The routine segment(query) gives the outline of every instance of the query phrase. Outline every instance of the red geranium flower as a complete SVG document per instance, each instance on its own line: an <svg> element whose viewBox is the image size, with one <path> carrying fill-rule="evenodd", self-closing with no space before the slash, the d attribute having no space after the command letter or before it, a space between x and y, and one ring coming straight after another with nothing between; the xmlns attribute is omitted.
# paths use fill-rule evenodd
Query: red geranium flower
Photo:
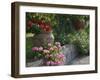
<svg viewBox="0 0 100 80"><path fill-rule="evenodd" d="M49 28L46 28L46 32L50 32L51 31L51 27L47 27Z"/></svg>
<svg viewBox="0 0 100 80"><path fill-rule="evenodd" d="M33 24L38 25L34 27L38 27L38 29L42 30L44 32L51 32L52 30L52 29L50 24L43 21L44 20L39 20L31 19L33 20L29 20L27 24L29 28L32 28ZM34 30L34 32L35 32L35 31Z"/></svg>

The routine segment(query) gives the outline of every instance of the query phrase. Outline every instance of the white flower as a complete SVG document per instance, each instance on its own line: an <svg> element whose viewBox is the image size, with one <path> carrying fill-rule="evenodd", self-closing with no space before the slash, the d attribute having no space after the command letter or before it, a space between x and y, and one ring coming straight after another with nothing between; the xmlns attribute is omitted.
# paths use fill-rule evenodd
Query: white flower
<svg viewBox="0 0 100 80"><path fill-rule="evenodd" d="M48 43L48 46L51 47L53 45L50 43Z"/></svg>
<svg viewBox="0 0 100 80"><path fill-rule="evenodd" d="M43 53L50 53L50 51L45 49L44 51L43 49Z"/></svg>
<svg viewBox="0 0 100 80"><path fill-rule="evenodd" d="M55 45L61 45L60 42L55 42Z"/></svg>
<svg viewBox="0 0 100 80"><path fill-rule="evenodd" d="M48 49L51 51L55 50L51 47L51 48Z"/></svg>

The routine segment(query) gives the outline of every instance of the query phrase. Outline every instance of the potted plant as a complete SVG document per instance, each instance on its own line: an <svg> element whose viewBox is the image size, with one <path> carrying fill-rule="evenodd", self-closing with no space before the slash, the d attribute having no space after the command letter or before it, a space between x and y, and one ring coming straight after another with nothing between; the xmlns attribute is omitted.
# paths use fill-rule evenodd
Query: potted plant
<svg viewBox="0 0 100 80"><path fill-rule="evenodd" d="M37 21L33 19L31 21L30 19L27 23L27 27L29 27L29 29L30 29L33 34L34 32L33 41L33 46L38 46L36 47L43 46L44 46L49 43L53 44L54 40L54 35L53 37L52 29L50 24L43 21L44 20L39 20Z"/></svg>

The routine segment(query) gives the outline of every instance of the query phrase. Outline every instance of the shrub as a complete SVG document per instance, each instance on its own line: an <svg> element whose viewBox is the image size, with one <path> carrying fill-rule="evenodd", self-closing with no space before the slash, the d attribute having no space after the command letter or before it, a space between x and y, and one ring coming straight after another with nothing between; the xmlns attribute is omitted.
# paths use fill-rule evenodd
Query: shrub
<svg viewBox="0 0 100 80"><path fill-rule="evenodd" d="M68 43L76 45L77 48L80 54L87 54L89 50L89 33L85 30L87 29L84 29L78 32L76 31L72 33L69 33L66 38L66 43Z"/></svg>

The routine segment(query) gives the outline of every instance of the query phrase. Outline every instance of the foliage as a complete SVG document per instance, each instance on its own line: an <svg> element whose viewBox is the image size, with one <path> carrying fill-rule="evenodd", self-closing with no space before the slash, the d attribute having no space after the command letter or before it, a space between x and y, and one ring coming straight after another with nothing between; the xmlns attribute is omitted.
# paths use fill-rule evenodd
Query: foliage
<svg viewBox="0 0 100 80"><path fill-rule="evenodd" d="M72 44L76 45L77 48L80 54L88 54L89 50L89 27L86 27L86 28L79 31L75 31L75 29L73 32L66 34L64 33L59 35L59 38L58 36L57 41L60 41L62 45L68 44Z"/></svg>
<svg viewBox="0 0 100 80"><path fill-rule="evenodd" d="M68 43L76 45L77 48L80 54L87 54L89 51L89 33L85 30L87 29L89 28L87 28L85 29L84 29L78 32L76 31L67 35L66 39L66 43Z"/></svg>
<svg viewBox="0 0 100 80"><path fill-rule="evenodd" d="M27 39L26 37L26 59L32 59L35 55L34 56L31 49L33 45L32 44L32 37L28 37Z"/></svg>
<svg viewBox="0 0 100 80"><path fill-rule="evenodd" d="M85 21L89 20L89 17L86 15L68 15L68 16L72 21L76 20L80 20Z"/></svg>

